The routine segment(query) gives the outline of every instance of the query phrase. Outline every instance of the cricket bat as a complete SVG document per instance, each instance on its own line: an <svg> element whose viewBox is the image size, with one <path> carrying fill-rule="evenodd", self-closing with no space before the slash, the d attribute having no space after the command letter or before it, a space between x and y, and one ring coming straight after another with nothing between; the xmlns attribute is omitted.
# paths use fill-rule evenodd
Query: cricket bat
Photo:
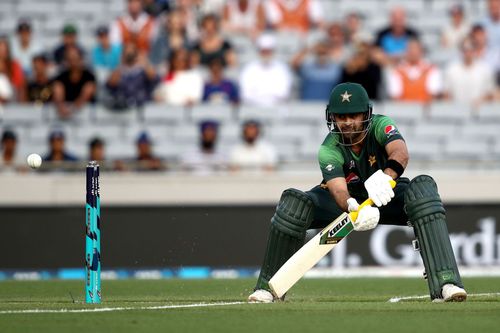
<svg viewBox="0 0 500 333"><path fill-rule="evenodd" d="M351 233L354 228L353 224L357 217L360 209L364 207L373 205L372 199L367 199L361 204L356 212L346 213L342 214L322 230L294 254L275 274L269 281L270 288L275 297L280 298L309 270L324 256L329 252L345 237ZM396 182L391 180L391 185L394 189Z"/></svg>

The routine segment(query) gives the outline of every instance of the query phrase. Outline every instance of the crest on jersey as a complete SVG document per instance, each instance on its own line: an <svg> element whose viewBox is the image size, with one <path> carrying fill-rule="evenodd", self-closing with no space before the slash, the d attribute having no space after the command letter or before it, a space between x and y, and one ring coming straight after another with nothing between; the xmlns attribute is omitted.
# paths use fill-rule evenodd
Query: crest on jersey
<svg viewBox="0 0 500 333"><path fill-rule="evenodd" d="M370 155L368 159L368 161L370 165L371 168L376 162L377 162L376 157L375 155Z"/></svg>
<svg viewBox="0 0 500 333"><path fill-rule="evenodd" d="M354 169L355 167L355 161L353 160L351 160L349 164L349 169Z"/></svg>
<svg viewBox="0 0 500 333"><path fill-rule="evenodd" d="M384 130L385 133L387 137L389 137L397 133L399 133L398 132L397 128L393 125L387 125Z"/></svg>

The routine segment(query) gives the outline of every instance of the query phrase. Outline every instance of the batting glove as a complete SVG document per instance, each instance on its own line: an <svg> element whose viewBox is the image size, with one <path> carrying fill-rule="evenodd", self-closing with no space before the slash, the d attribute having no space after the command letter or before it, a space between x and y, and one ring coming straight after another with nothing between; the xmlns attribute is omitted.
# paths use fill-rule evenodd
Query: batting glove
<svg viewBox="0 0 500 333"><path fill-rule="evenodd" d="M358 216L356 220L353 225L355 231L366 231L375 228L378 224L380 217L380 212L378 208L370 206L365 206L359 211Z"/></svg>
<svg viewBox="0 0 500 333"><path fill-rule="evenodd" d="M394 196L394 192L391 186L390 182L393 178L386 174L381 170L379 170L373 174L365 181L364 185L368 193L369 198L372 200L377 207L380 207L388 204Z"/></svg>

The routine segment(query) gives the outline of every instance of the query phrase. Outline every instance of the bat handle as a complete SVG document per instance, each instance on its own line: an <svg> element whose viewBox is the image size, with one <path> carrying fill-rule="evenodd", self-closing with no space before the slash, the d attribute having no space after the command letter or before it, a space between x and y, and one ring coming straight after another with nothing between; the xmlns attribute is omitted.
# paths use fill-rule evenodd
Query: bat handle
<svg viewBox="0 0 500 333"><path fill-rule="evenodd" d="M367 206L371 206L374 204L372 200L373 199L368 198L360 205L357 211L351 212L349 214L351 221L356 221L359 212L363 207ZM396 181L392 180L390 182L391 187L394 188L396 185Z"/></svg>

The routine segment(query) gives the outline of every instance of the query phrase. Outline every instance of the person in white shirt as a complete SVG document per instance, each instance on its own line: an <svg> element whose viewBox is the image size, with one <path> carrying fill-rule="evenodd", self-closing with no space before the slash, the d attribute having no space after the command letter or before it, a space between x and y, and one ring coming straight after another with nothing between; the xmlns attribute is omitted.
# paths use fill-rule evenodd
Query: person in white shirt
<svg viewBox="0 0 500 333"><path fill-rule="evenodd" d="M17 27L17 38L13 38L11 42L12 54L13 58L17 60L20 64L26 76L30 76L32 69L32 58L37 55L43 52L42 46L36 40L32 38L32 30L30 22L25 20L20 20Z"/></svg>
<svg viewBox="0 0 500 333"><path fill-rule="evenodd" d="M181 163L182 169L186 170L198 175L208 175L219 171L223 171L227 169L227 157L221 152L219 150L217 146L219 124L214 121L207 120L200 123L199 127L200 129L200 138L199 145L196 149L187 152L182 156Z"/></svg>
<svg viewBox="0 0 500 333"><path fill-rule="evenodd" d="M455 4L450 8L449 13L451 20L444 28L441 35L441 42L442 46L448 49L452 50L456 50L460 49L460 45L469 33L471 27L469 23L465 18L463 6L459 4Z"/></svg>
<svg viewBox="0 0 500 333"><path fill-rule="evenodd" d="M276 168L277 160L277 154L275 148L271 145L265 142L260 139L260 123L254 120L248 120L243 125L243 129L242 134L243 142L235 146L232 150L230 156L230 164L232 170L272 171Z"/></svg>
<svg viewBox="0 0 500 333"><path fill-rule="evenodd" d="M450 63L446 69L444 77L445 91L445 97L454 101L462 105L466 104L474 107L485 101L491 100L493 96L495 85L493 72L487 64L475 58L474 47L470 40L467 40L462 43L461 49L462 53L462 59Z"/></svg>
<svg viewBox="0 0 500 333"><path fill-rule="evenodd" d="M262 34L257 41L257 46L259 50L259 59L252 61L244 66L240 75L240 85L242 101L248 104L264 106L274 106L289 99L292 85L292 75L290 69L287 64L281 61L274 59L275 37L268 34Z"/></svg>
<svg viewBox="0 0 500 333"><path fill-rule="evenodd" d="M169 61L169 69L162 81L157 87L154 93L154 97L156 101L175 106L188 106L199 103L202 98L204 84L202 75L196 70L189 68L189 52L185 49L181 48L172 52Z"/></svg>

